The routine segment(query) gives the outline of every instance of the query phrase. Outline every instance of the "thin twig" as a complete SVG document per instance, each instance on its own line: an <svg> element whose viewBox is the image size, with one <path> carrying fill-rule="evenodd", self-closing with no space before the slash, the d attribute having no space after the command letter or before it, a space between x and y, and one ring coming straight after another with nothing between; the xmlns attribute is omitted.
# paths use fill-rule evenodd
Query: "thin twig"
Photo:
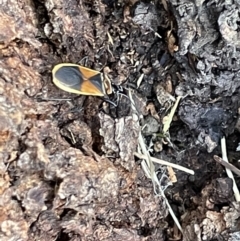
<svg viewBox="0 0 240 241"><path fill-rule="evenodd" d="M227 168L231 170L233 172L239 176L240 176L240 170L230 163L229 163L225 161L220 157L216 155L213 156L215 157L213 157L215 161Z"/></svg>
<svg viewBox="0 0 240 241"><path fill-rule="evenodd" d="M114 43L113 45L113 41L112 37L108 31L107 32L108 40L111 44L113 47Z"/></svg>
<svg viewBox="0 0 240 241"><path fill-rule="evenodd" d="M139 139L138 137L139 143L139 145L143 153L146 158L147 159L143 159L145 160L149 171L148 175L149 175L153 183L154 190L156 193L156 187L154 179L155 171L155 167L150 157L149 153L147 149L143 138L141 132L139 134Z"/></svg>
<svg viewBox="0 0 240 241"><path fill-rule="evenodd" d="M170 166L176 169L183 171L192 175L194 175L194 171L190 169L184 167L177 164L171 163L167 161L162 160L154 157L150 157L151 161L159 164L162 165ZM135 152L134 155L139 158L142 159L148 160L146 159L149 158L145 156L145 155Z"/></svg>
<svg viewBox="0 0 240 241"><path fill-rule="evenodd" d="M146 170L147 168L148 172L145 174L149 177L150 177L153 183L154 192L159 196L159 195L163 197L168 208L170 214L181 233L183 233L183 230L174 212L165 195L163 190L162 189L161 184L160 184L156 174L154 164L153 164L150 156L145 145L141 132L139 134L139 144L142 150L142 151L146 157L144 165L142 162L143 169ZM158 186L158 188L160 192L160 195L156 190L156 183Z"/></svg>
<svg viewBox="0 0 240 241"><path fill-rule="evenodd" d="M156 183L158 186L159 191L160 189L160 196L162 196L163 197L168 208L168 210L172 218L176 224L179 230L180 230L182 234L183 232L181 225L178 220L176 216L163 191L156 174L154 164L153 164L150 156L145 145L141 132L140 131L139 138L139 144L143 152L147 159L144 160L147 162L146 165L142 165L144 164L141 165L146 167L143 169L147 169L146 166L148 167L148 171L147 176L151 178L152 180L154 192L158 195L159 195L157 191L156 190Z"/></svg>
<svg viewBox="0 0 240 241"><path fill-rule="evenodd" d="M137 87L138 89L141 84L144 76L143 72L139 78L138 78L137 83Z"/></svg>
<svg viewBox="0 0 240 241"><path fill-rule="evenodd" d="M149 152L146 147L146 145L142 136L141 132L140 130L138 141L139 143L138 148L139 146L139 151L141 151L145 157L147 158L143 160L141 164L143 169L145 172L147 177L151 179L153 184L154 191L157 196L161 196L164 199L167 206L170 214L179 230L183 233L182 227L181 226L165 195L157 176L156 172L155 171L155 167L151 159ZM132 97L131 92L130 90L129 92L129 97L131 101L131 106L133 111L137 113L138 113L136 109L135 104ZM158 190L157 192L156 184L158 186Z"/></svg>
<svg viewBox="0 0 240 241"><path fill-rule="evenodd" d="M237 186L233 175L230 169L226 168L226 172L229 178L231 178L233 182L233 190L235 197L236 201L239 202L240 200L240 194ZM222 155L222 159L226 162L228 162L227 154L226 145L226 140L224 136L221 140L221 145Z"/></svg>

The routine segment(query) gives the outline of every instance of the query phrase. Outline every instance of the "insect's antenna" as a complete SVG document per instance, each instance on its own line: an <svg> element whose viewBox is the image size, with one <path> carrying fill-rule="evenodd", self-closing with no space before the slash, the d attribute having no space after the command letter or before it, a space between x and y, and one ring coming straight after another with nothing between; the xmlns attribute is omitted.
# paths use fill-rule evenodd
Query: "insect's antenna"
<svg viewBox="0 0 240 241"><path fill-rule="evenodd" d="M112 106L117 107L117 104L112 101L107 97L102 97L102 99L108 103L114 105Z"/></svg>

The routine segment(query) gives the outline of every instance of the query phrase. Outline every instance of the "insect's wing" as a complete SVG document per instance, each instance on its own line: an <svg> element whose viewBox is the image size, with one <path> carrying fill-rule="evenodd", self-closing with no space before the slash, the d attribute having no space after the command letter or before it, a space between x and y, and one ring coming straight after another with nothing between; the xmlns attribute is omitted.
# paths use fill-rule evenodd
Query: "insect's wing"
<svg viewBox="0 0 240 241"><path fill-rule="evenodd" d="M92 95L104 96L105 94L105 88L104 88L102 76L100 72L94 71L92 72L83 70L82 73L83 77L84 75L84 80L81 86L81 91L84 92L91 92Z"/></svg>
<svg viewBox="0 0 240 241"><path fill-rule="evenodd" d="M56 86L65 91L72 93L86 95L104 96L105 94L105 90L103 84L102 76L100 72L74 64L58 64L60 65L55 66L53 70L53 81Z"/></svg>

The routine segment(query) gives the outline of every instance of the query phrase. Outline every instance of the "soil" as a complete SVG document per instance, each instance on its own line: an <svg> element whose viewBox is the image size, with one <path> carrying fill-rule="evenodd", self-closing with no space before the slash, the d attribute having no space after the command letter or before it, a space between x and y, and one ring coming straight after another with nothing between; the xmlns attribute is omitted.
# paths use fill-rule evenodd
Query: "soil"
<svg viewBox="0 0 240 241"><path fill-rule="evenodd" d="M235 241L240 240L240 206L233 191L233 180L227 176L226 170L216 159L222 155L221 138L226 137L228 160L234 166L240 169L240 117L240 28L240 4L238 0L226 1L215 0L205 1L175 0L149 1L127 0L37 0L19 1L9 0L1 2L0 13L0 183L0 240L82 241L133 240ZM78 64L102 72L112 83L113 93L107 98L70 94L59 89L53 84L51 71L56 64L65 62ZM194 170L194 175L169 167L154 163L154 170L147 174L139 137L142 136L149 155ZM169 130L165 131L164 123L179 95L181 99L171 122ZM180 230L169 213L168 202L181 225ZM240 177L234 173L236 185L240 187ZM160 193L156 188L156 183L160 183Z"/></svg>

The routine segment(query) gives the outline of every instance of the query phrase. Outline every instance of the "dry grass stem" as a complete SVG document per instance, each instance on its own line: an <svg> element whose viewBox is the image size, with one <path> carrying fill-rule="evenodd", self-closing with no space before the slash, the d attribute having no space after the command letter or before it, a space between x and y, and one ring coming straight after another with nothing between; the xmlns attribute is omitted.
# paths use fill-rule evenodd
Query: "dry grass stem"
<svg viewBox="0 0 240 241"><path fill-rule="evenodd" d="M164 199L167 206L170 214L179 230L183 233L183 232L182 228L167 199L162 188L159 180L155 171L155 167L152 160L148 150L147 149L145 142L142 135L141 130L139 133L138 143L139 141L138 150L139 154L141 152L145 158L142 159L144 159L141 163L142 168L146 175L146 176L152 180L154 192L157 196L161 196ZM132 94L130 89L128 93L131 104L132 109L136 114L137 112L134 101L132 97Z"/></svg>
<svg viewBox="0 0 240 241"><path fill-rule="evenodd" d="M226 167L226 172L229 178L231 178L233 181L233 190L235 197L236 201L239 202L240 200L240 194L237 186L233 175L231 170L227 168ZM224 136L221 140L221 146L222 154L222 158L225 162L229 163L228 160L226 146L226 140Z"/></svg>
<svg viewBox="0 0 240 241"><path fill-rule="evenodd" d="M164 134L169 130L172 120L173 117L178 106L179 102L181 98L181 96L178 96L174 105L171 110L171 111L168 116L166 116L164 117L163 126L164 124L163 128L163 132Z"/></svg>
<svg viewBox="0 0 240 241"><path fill-rule="evenodd" d="M216 155L213 156L215 157L213 157L215 161L227 168L231 170L233 172L239 176L240 176L240 170L234 166L232 164L225 161L220 157Z"/></svg>
<svg viewBox="0 0 240 241"><path fill-rule="evenodd" d="M194 175L194 171L190 169L180 166L180 165L168 162L154 157L150 157L151 161L159 164L162 165L170 166L174 168L185 172L189 174ZM142 159L146 160L148 157L142 154L138 153L135 152L134 155L139 158Z"/></svg>

